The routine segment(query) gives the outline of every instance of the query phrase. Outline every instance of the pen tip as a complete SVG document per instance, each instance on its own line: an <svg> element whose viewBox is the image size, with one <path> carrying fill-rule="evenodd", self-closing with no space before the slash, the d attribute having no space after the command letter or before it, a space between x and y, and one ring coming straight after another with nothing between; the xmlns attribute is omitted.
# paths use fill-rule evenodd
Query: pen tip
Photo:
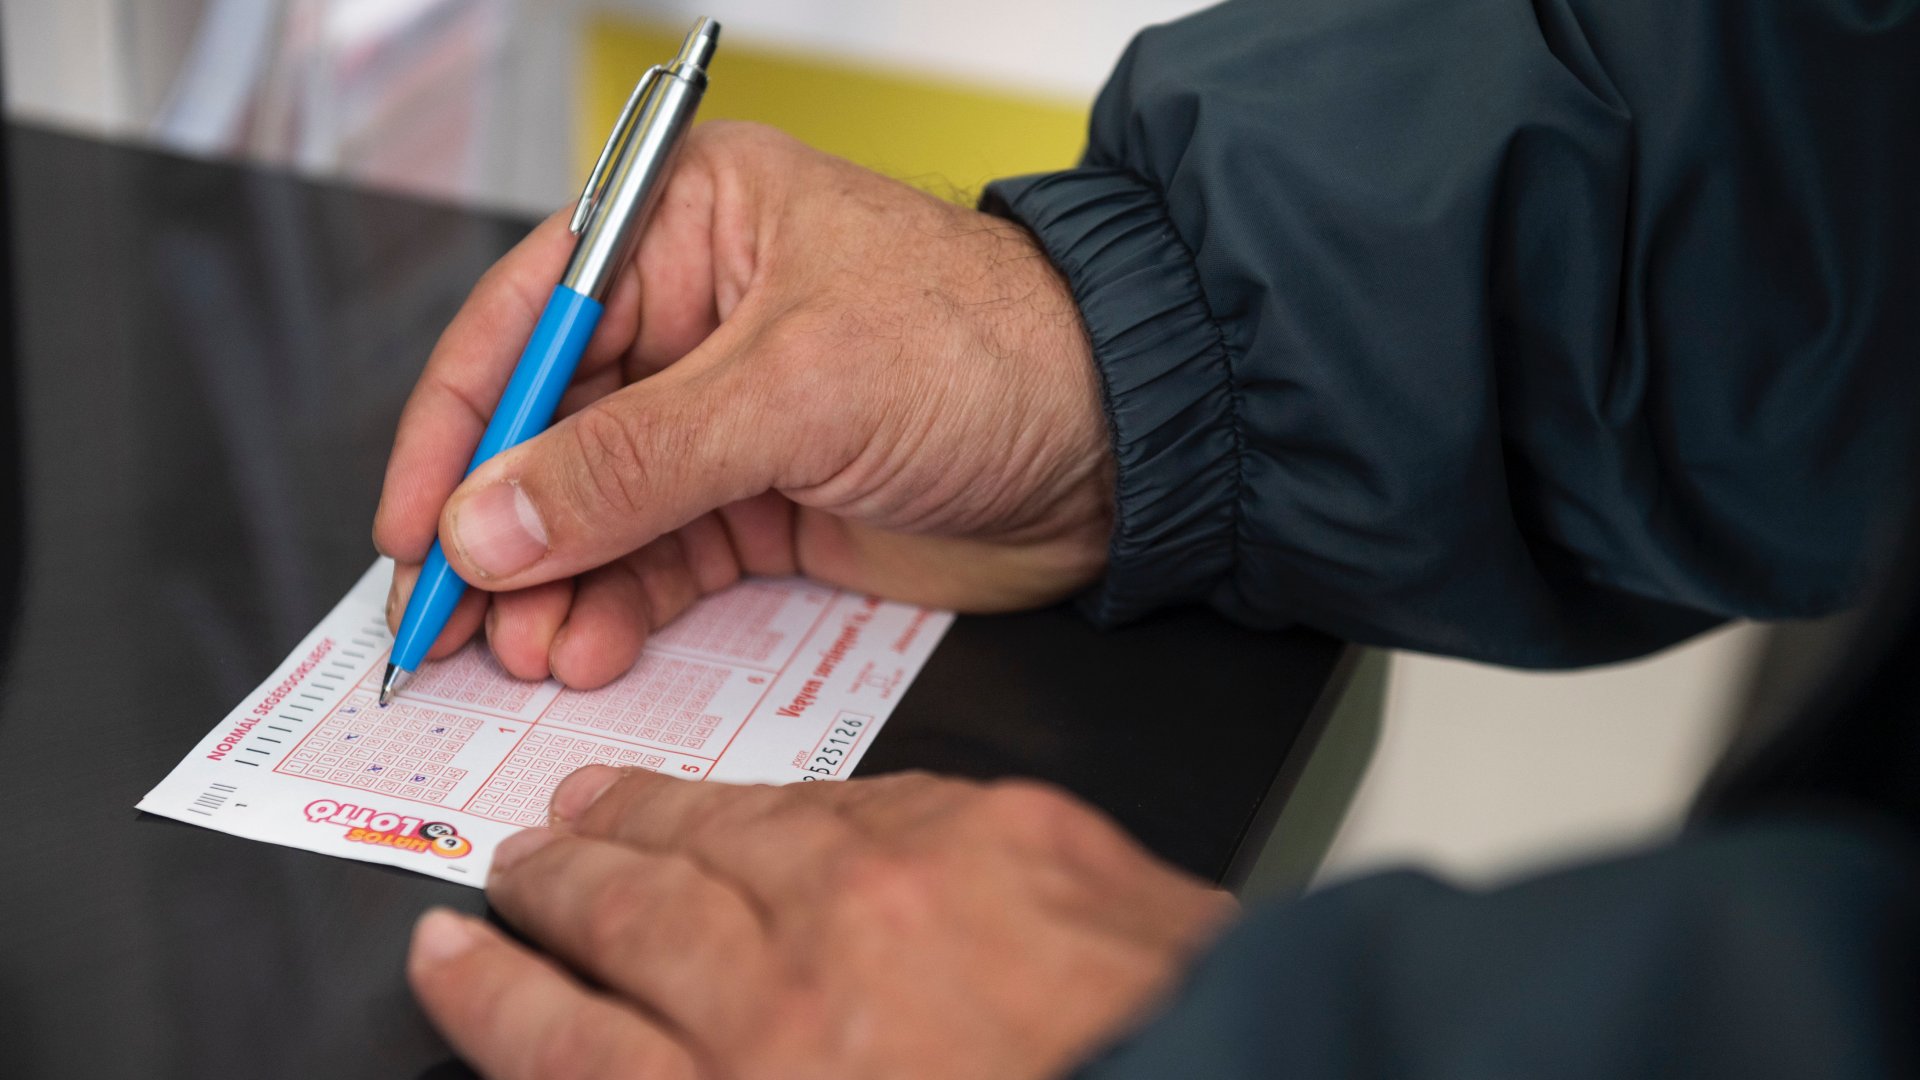
<svg viewBox="0 0 1920 1080"><path fill-rule="evenodd" d="M386 669L379 695L379 705L383 708L388 707L408 673L393 663L389 663Z"/></svg>

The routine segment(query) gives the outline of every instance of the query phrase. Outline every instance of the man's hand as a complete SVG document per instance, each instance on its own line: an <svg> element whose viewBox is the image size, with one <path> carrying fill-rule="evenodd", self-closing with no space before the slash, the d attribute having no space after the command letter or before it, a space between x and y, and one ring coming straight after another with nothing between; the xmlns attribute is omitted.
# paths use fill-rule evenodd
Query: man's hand
<svg viewBox="0 0 1920 1080"><path fill-rule="evenodd" d="M435 348L402 417L374 527L375 544L400 564L387 616L394 625L436 532L455 570L478 588L456 613L432 655L445 655L485 624L494 652L512 674L592 688L628 670L650 629L745 573L796 573L900 599L973 610L1006 610L1050 602L1088 585L1104 567L1111 516L1111 456L1088 344L1066 284L1019 227L930 197L760 127L711 123L692 133L629 271L618 280L553 429L460 478L573 243L562 214L547 220L485 276Z"/></svg>
<svg viewBox="0 0 1920 1080"><path fill-rule="evenodd" d="M640 1076L670 1078L1047 1077L1067 1069L1142 1014L1236 909L1229 896L1156 861L1093 810L1048 788L1018 782L983 785L914 774L832 783L736 787L591 766L566 779L553 796L555 828L523 832L500 846L487 888L495 909L554 959L526 950L477 920L443 910L428 912L416 929L407 971L430 1017L471 1065L499 1080Z"/></svg>

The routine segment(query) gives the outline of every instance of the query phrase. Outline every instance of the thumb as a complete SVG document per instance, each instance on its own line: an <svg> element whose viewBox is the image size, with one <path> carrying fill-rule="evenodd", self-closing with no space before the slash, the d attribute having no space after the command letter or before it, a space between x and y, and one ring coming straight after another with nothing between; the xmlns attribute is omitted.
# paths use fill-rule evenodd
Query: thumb
<svg viewBox="0 0 1920 1080"><path fill-rule="evenodd" d="M754 395L729 392L741 379L728 375L729 365L700 366L683 362L598 400L536 437L487 461L461 484L443 508L439 534L451 566L468 582L493 592L514 589L572 576L617 559L715 508L761 493L774 484L787 444L778 422L763 423Z"/></svg>

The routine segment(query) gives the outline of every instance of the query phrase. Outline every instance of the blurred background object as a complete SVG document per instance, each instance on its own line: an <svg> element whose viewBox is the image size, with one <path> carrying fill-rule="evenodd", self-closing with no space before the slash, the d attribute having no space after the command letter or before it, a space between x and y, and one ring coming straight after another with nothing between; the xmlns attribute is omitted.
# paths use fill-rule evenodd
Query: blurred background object
<svg viewBox="0 0 1920 1080"><path fill-rule="evenodd" d="M528 216L569 204L618 107L642 69L671 52L694 13L717 16L727 29L705 115L771 122L820 147L964 203L991 177L1066 166L1078 156L1093 95L1136 30L1204 6L1199 0L975 0L967 5L850 0L0 0L10 116L198 155L231 157ZM1763 631L1741 624L1636 664L1573 674L1525 674L1421 656L1393 655L1380 709L1324 756L1340 774L1326 803L1337 814L1365 770L1321 877L1415 859L1468 878L1487 878L1672 829L1732 728Z"/></svg>
<svg viewBox="0 0 1920 1080"><path fill-rule="evenodd" d="M290 166L304 173L520 211L557 205L574 176L570 127L574 90L567 76L579 51L572 4L509 0L9 0L0 8L10 28L7 44L15 88L13 115L209 156L229 156Z"/></svg>
<svg viewBox="0 0 1920 1080"><path fill-rule="evenodd" d="M16 115L203 155L231 155L479 205L543 213L567 200L639 72L674 49L694 14L714 14L728 27L706 116L748 118L775 124L822 148L946 194L972 192L991 177L1070 165L1080 150L1090 99L1135 29L1204 6L1196 0L985 0L963 7L856 0L601 0L3 0Z"/></svg>
<svg viewBox="0 0 1920 1080"><path fill-rule="evenodd" d="M6 664L12 659L12 637L20 612L21 578L27 558L24 546L24 485L21 468L21 419L19 411L15 354L19 323L14 307L12 268L13 248L11 187L5 127L0 124L0 687L6 683ZM4 51L0 49L0 111L6 105L6 69ZM4 20L0 18L0 31L4 31Z"/></svg>

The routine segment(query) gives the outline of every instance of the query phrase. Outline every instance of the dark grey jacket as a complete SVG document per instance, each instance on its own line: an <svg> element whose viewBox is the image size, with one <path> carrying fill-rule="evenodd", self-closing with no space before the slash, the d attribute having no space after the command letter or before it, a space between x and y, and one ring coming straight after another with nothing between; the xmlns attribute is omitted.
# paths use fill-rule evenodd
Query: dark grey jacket
<svg viewBox="0 0 1920 1080"><path fill-rule="evenodd" d="M1874 504L1896 464L1882 366L1911 363L1920 335L1920 20L1907 0L1272 0L1228 4L1139 36L1099 98L1082 167L993 185L987 204L1030 226L1071 281L1093 341L1118 455L1118 520L1109 575L1090 606L1110 622L1176 602L1203 602L1258 626L1300 621L1349 639L1535 667L1591 663L1645 653L1731 616L1794 616L1835 609L1856 592Z"/></svg>
<svg viewBox="0 0 1920 1080"><path fill-rule="evenodd" d="M1300 621L1353 640L1543 667L1598 662L1653 650L1730 616L1796 616L1840 607L1859 590L1907 467L1920 315L1920 3L1895 0L1288 0L1232 3L1140 36L1100 98L1081 167L994 185L986 205L1028 225L1072 283L1095 348L1118 458L1118 522L1109 577L1087 603L1097 619L1121 621L1170 603L1202 602L1258 626ZM1920 692L1919 597L1894 590L1879 643L1855 651L1878 667L1834 684L1781 743L1729 773L1692 828L1664 849L1487 893L1464 893L1412 874L1373 878L1252 915L1203 960L1165 1011L1086 1068L1087 1077L1641 1077L1882 1076L1920 1073Z"/></svg>

